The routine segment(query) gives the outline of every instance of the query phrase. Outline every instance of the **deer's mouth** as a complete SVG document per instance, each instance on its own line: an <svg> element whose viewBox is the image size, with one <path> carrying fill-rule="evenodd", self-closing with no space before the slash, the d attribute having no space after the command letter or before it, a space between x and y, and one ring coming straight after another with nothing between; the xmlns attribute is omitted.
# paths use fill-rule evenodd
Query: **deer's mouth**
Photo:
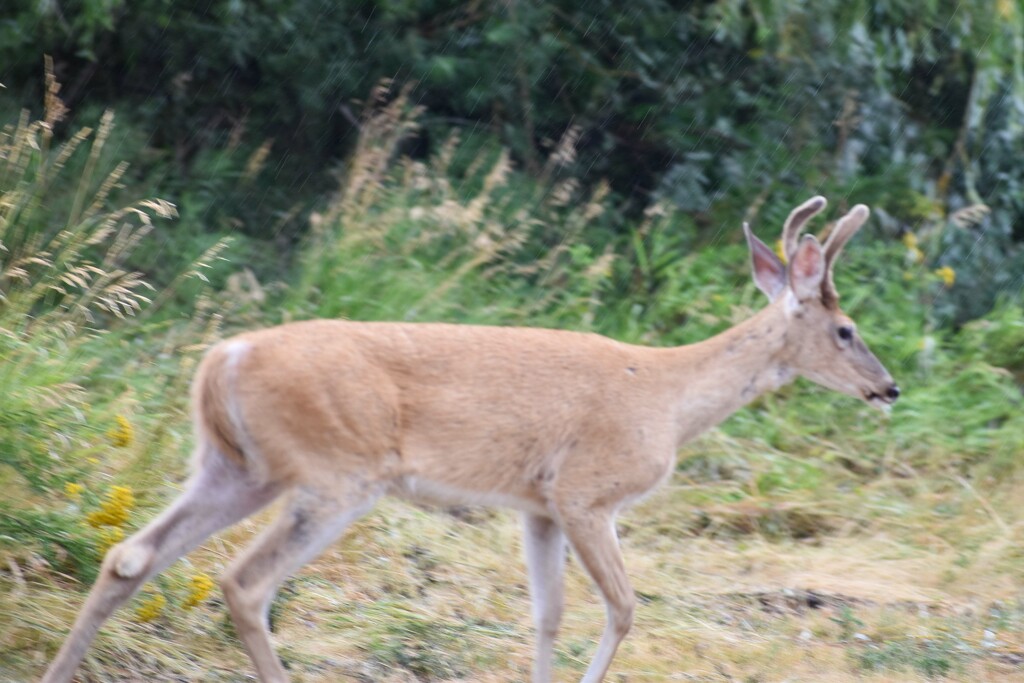
<svg viewBox="0 0 1024 683"><path fill-rule="evenodd" d="M892 406L896 399L892 397L870 390L865 390L863 393L864 400L872 406L888 414L891 412Z"/></svg>

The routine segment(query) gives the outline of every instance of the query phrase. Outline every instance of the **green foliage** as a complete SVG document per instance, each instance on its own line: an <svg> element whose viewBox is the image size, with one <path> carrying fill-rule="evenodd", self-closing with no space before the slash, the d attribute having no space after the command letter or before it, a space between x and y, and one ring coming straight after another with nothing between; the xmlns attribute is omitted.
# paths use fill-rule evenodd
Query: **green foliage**
<svg viewBox="0 0 1024 683"><path fill-rule="evenodd" d="M941 633L932 637L917 639L909 638L877 645L869 645L853 653L853 658L861 669L868 671L894 671L915 670L930 678L943 678L963 670L966 661L977 655L974 649L954 635Z"/></svg>
<svg viewBox="0 0 1024 683"><path fill-rule="evenodd" d="M962 331L963 348L970 353L976 354L979 359L995 367L1002 368L1012 373L1018 381L1024 382L1024 312L1018 303L1010 300L999 306L983 319L973 322Z"/></svg>
<svg viewBox="0 0 1024 683"><path fill-rule="evenodd" d="M42 51L53 53L70 78L70 100L128 102L167 166L160 194L174 198L189 215L182 225L235 226L287 248L305 227L293 217L330 181L323 171L354 146L360 123L351 106L383 76L416 85L415 99L429 110L418 139L404 143L419 159L439 151L453 122L512 149L513 158L532 174L542 173L543 159L568 130L580 137L574 173L592 187L605 177L635 211L653 196L689 214L703 236L712 236L753 205L773 223L811 188L831 197L851 197L883 209L882 226L890 237L975 204L991 207L974 240L951 235L949 249L935 252L933 265L978 272L970 284L977 301L957 301L945 317L957 325L986 311L1003 287L1021 287L1008 273L1018 264L1024 176L1017 159L1024 127L1024 23L1018 3L941 0L914 3L831 0L815 2L729 0L680 8L663 1L561 0L496 3L451 2L278 0L257 4L220 0L203 4L91 0L65 5L20 1L3 25L0 59L8 68L8 87L28 91ZM1004 268L991 268L1006 251L1014 252Z"/></svg>
<svg viewBox="0 0 1024 683"><path fill-rule="evenodd" d="M469 672L465 662L466 654L460 651L465 642L465 634L471 626L467 624L451 624L429 618L399 603L384 602L375 604L371 610L362 610L364 618L369 618L379 625L378 631L366 645L370 657L387 669L398 668L429 679L447 679L466 676Z"/></svg>
<svg viewBox="0 0 1024 683"><path fill-rule="evenodd" d="M291 290L292 305L319 316L375 320L437 320L499 324L525 324L586 328L592 326L612 271L612 257L579 240L585 227L593 230L605 214L605 187L582 196L574 179L554 180L559 160L554 156L546 163L555 186L549 193L513 174L506 151L482 149L462 177L450 175L461 146L455 136L427 164L397 159L395 153L407 135L416 129L418 111L402 96L366 116L359 143L337 195L323 214L314 214L314 232L303 258L299 283ZM577 200L586 202L575 211L570 208ZM562 146L562 154L571 155L571 148Z"/></svg>
<svg viewBox="0 0 1024 683"><path fill-rule="evenodd" d="M139 273L126 267L132 251L152 228L154 219L175 216L174 206L160 200L142 200L116 205L110 199L128 169L126 163L104 164L105 151L113 126L113 114L105 114L98 129L82 129L57 146L52 131L65 112L50 72L45 117L33 122L25 112L15 125L5 126L0 140L0 389L5 405L0 415L0 479L7 494L0 503L0 546L21 558L37 553L54 569L89 580L104 549L121 538L133 497L128 488L116 499L101 499L111 450L133 446L134 426L117 412L116 401L126 384L99 369L98 350L119 343L106 332L120 328L149 302L150 288ZM98 377L106 379L101 389L95 388Z"/></svg>
<svg viewBox="0 0 1024 683"><path fill-rule="evenodd" d="M864 622L860 620L849 606L843 605L835 616L831 617L831 621L837 625L839 631L838 639L843 642L848 642L852 640L857 632L864 627Z"/></svg>
<svg viewBox="0 0 1024 683"><path fill-rule="evenodd" d="M21 510L13 511L7 504L0 506L0 548L7 546L20 549L29 548L38 553L47 564L56 571L74 576L90 583L96 576L100 555L97 550L97 538L81 527L80 521L67 511Z"/></svg>

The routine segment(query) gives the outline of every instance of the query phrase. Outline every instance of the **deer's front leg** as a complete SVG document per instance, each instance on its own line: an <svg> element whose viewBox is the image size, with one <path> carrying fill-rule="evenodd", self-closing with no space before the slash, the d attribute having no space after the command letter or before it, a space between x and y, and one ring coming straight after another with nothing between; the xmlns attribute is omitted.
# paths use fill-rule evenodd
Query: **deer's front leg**
<svg viewBox="0 0 1024 683"><path fill-rule="evenodd" d="M614 516L608 509L574 508L570 511L563 511L563 529L581 563L595 582L606 604L607 623L595 655L581 683L601 683L621 642L632 626L636 600L625 570L614 526Z"/></svg>
<svg viewBox="0 0 1024 683"><path fill-rule="evenodd" d="M524 546L528 570L536 637L532 676L533 683L548 683L551 679L551 669L554 644L562 617L564 602L565 537L558 525L548 517L524 514Z"/></svg>

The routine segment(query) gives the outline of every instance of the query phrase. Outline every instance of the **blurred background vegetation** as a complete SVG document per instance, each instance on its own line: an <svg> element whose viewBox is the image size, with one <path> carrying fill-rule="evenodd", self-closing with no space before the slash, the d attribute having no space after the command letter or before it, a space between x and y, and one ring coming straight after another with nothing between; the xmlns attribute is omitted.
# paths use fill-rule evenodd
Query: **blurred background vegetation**
<svg viewBox="0 0 1024 683"><path fill-rule="evenodd" d="M856 202L872 206L872 220L845 255L838 277L844 304L907 393L885 424L862 406L802 385L764 399L682 453L673 494L645 512L655 528L623 536L651 566L674 554L657 539L680 534L741 554L753 537L782 555L809 538L838 553L884 538L935 571L935 600L983 594L993 608L955 622L929 614L906 627L941 639L892 632L892 612L853 615L850 601L813 632L823 645L840 643L853 654L835 666L854 673L903 671L895 676L991 675L1021 652L1024 515L1020 512L1024 363L1024 10L1015 0L613 2L609 0L408 1L238 0L9 0L0 19L0 440L0 616L0 674L24 680L52 653L72 617L66 591L85 588L102 553L171 497L183 477L189 440L186 397L190 371L208 343L239 329L314 316L538 325L597 331L630 342L664 345L702 340L747 316L763 303L750 282L738 225L745 219L770 241L793 205L817 193L831 199L830 218ZM360 676L379 681L406 672L427 680L526 666L528 647L508 662L480 659L499 620L528 641L528 610L520 585L515 616L462 604L440 627L402 608L385 609L382 625L334 624L359 644ZM96 649L93 670L204 677L239 648L166 645L191 629L218 643L232 641L230 629L206 627L202 590L226 557L215 552L157 582ZM415 512L400 507L355 532L406 573L359 578L386 596L428 593L445 605L447 587L401 548L425 533ZM770 645L739 672L774 677L779 660L776 625L757 632ZM695 604L660 595L660 574L645 594L667 621L684 622ZM432 631L470 645L452 661L429 659ZM559 666L579 670L593 634L570 643ZM312 651L287 654L315 678L325 665ZM476 520L501 540L510 521L499 515ZM882 624L867 642L852 636L873 619ZM623 666L660 659L627 651ZM477 575L498 572L481 553ZM661 628L659 639L694 636ZM966 578L984 576L987 593Z"/></svg>
<svg viewBox="0 0 1024 683"><path fill-rule="evenodd" d="M733 236L737 217L749 212L770 226L810 189L842 199L853 195L885 212L875 224L891 237L981 203L992 209L984 220L943 236L938 260L955 268L969 251L981 249L957 270L975 300L951 296L956 323L983 313L999 293L1022 287L1008 272L1019 264L1024 174L1017 158L1024 132L1023 10L1013 0L894 2L845 1L801 2L727 0L678 4L659 0L571 2L387 2L299 0L250 3L228 0L201 2L87 0L71 3L16 0L0 25L0 61L8 115L42 102L42 54L52 54L63 100L72 111L58 135L113 108L120 118L120 155L133 163L127 182L174 202L183 212L170 243L176 248L211 232L233 231L258 240L250 256L262 274L278 278L308 227L307 212L330 191L358 137L362 102L383 78L412 87L411 100L425 109L418 132L399 151L422 160L458 129L470 150L495 144L508 149L524 182L543 180L543 161L566 134L572 134L577 157L558 171L589 185L609 181L617 208L632 216L659 199L682 212L704 241ZM163 253L146 270L171 269ZM621 237L626 225L614 220L609 231Z"/></svg>

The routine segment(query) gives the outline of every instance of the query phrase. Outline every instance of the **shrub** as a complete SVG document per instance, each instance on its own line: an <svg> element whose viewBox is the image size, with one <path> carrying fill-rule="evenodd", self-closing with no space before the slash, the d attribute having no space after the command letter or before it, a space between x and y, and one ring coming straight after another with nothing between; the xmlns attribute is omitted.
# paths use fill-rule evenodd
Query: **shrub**
<svg viewBox="0 0 1024 683"><path fill-rule="evenodd" d="M151 228L153 219L174 217L174 206L159 200L140 200L111 208L109 201L127 167L123 163L101 178L95 172L114 118L107 114L99 130L82 129L54 149L53 129L65 113L52 72L47 70L47 105L43 119L32 121L24 113L16 125L5 127L0 142L0 357L0 392L4 397L4 409L0 413L0 476L8 493L0 504L4 542L25 553L37 548L56 568L88 577L94 569L97 551L112 541L112 532L91 532L81 524L90 509L105 520L95 528L122 528L128 520L124 496L101 503L102 480L97 456L111 446L130 447L132 425L124 415L115 416L84 388L97 367L90 344L105 330L136 314L148 300L149 289L140 274L123 268L126 257ZM70 180L64 170L75 154L87 154L79 178ZM60 201L61 187L73 187L69 202Z"/></svg>

